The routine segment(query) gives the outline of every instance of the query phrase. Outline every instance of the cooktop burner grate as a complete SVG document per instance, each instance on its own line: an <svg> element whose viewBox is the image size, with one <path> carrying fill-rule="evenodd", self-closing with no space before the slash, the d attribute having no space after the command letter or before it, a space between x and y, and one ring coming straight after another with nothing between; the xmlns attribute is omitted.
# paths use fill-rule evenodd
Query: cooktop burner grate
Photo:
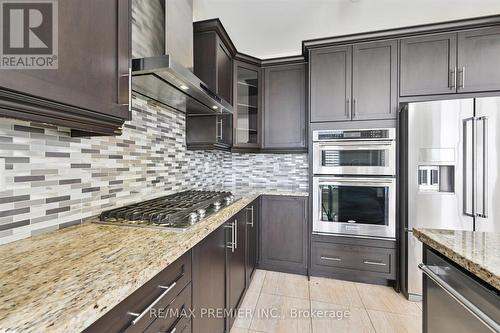
<svg viewBox="0 0 500 333"><path fill-rule="evenodd" d="M142 202L118 208L103 212L100 216L101 223L110 224L139 226L162 227L179 229L186 229L206 216L219 210L222 206L226 206L230 204L234 201L234 196L229 192L205 191L186 191Z"/></svg>

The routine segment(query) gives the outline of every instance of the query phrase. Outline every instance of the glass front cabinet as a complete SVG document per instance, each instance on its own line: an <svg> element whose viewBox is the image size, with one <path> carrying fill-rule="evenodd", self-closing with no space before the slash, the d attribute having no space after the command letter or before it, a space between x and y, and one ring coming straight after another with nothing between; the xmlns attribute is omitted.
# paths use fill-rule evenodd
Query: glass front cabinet
<svg viewBox="0 0 500 333"><path fill-rule="evenodd" d="M233 143L233 147L238 148L259 149L261 141L261 103L260 99L261 89L261 71L259 67L240 61L234 61L234 96L233 100L234 104L234 113L233 124L234 128Z"/></svg>

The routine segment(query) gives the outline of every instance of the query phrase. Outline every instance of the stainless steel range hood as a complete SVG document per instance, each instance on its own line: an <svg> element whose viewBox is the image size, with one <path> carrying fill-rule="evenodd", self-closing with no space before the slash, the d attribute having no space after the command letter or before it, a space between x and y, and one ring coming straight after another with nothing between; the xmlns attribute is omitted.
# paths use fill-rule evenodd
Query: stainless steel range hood
<svg viewBox="0 0 500 333"><path fill-rule="evenodd" d="M189 70L193 65L193 30L192 19L193 5L192 0L132 0L132 52L135 59L132 60L132 91L148 99L189 114L205 114L232 113L232 106L207 88L205 84Z"/></svg>
<svg viewBox="0 0 500 333"><path fill-rule="evenodd" d="M170 55L163 55L161 56L133 59L132 64L132 90L148 99L155 101L180 111L192 114L232 113L232 106L227 102L208 89L205 84L186 68L175 62Z"/></svg>

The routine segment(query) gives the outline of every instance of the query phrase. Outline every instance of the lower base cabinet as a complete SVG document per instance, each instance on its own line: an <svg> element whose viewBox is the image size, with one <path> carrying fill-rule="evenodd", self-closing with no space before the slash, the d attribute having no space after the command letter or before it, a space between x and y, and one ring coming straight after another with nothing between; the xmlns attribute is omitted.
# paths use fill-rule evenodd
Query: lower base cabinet
<svg viewBox="0 0 500 333"><path fill-rule="evenodd" d="M225 329L225 317L220 315L214 316L208 313L209 309L217 310L221 310L225 309L225 293L226 255L226 230L225 226L221 226L193 248L193 266L192 270L193 282L193 310L195 310L195 317L192 324L193 332L215 332L222 333Z"/></svg>
<svg viewBox="0 0 500 333"><path fill-rule="evenodd" d="M260 214L259 205L259 198L245 208L246 212L246 227L247 233L246 237L247 247L247 264L246 271L247 289L249 286L249 284L258 263L258 230Z"/></svg>
<svg viewBox="0 0 500 333"><path fill-rule="evenodd" d="M188 310L191 306L192 293L191 288L191 250L166 268L95 322L83 332L93 332L97 333L108 332L125 332L129 333L144 332L156 332L163 331L170 332L175 329L178 333L181 328L187 325L190 319Z"/></svg>
<svg viewBox="0 0 500 333"><path fill-rule="evenodd" d="M311 247L311 275L345 279L363 282L381 282L384 280L396 280L396 246L395 241L389 240L380 240L335 236L313 235Z"/></svg>
<svg viewBox="0 0 500 333"><path fill-rule="evenodd" d="M308 197L296 196L270 196L261 196L260 245L260 254L259 267L265 269L306 275L307 271L307 246L308 234L307 221Z"/></svg>
<svg viewBox="0 0 500 333"><path fill-rule="evenodd" d="M227 326L230 330L236 317L232 314L235 314L245 294L246 288L246 210L244 209L229 221L231 225L227 230L226 238L228 242L227 251L227 268L226 272L227 290L227 310L230 311L227 320Z"/></svg>

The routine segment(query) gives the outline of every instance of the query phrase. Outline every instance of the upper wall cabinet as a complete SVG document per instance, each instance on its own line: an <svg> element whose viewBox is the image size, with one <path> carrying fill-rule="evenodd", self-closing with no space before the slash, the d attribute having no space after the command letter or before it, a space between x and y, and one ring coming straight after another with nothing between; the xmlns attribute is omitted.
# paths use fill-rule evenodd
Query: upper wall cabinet
<svg viewBox="0 0 500 333"><path fill-rule="evenodd" d="M354 46L315 49L310 52L310 92L311 122L331 121L390 119L396 118L397 90L397 41L391 40L387 41L358 44Z"/></svg>
<svg viewBox="0 0 500 333"><path fill-rule="evenodd" d="M401 43L401 61L400 80L401 84L400 91L401 96L408 96L493 91L500 90L500 27L495 27L451 33L403 39Z"/></svg>
<svg viewBox="0 0 500 333"><path fill-rule="evenodd" d="M496 90L500 90L500 27L495 27L461 32L458 33L458 53L457 66L459 74L457 88L459 92L491 91Z"/></svg>
<svg viewBox="0 0 500 333"><path fill-rule="evenodd" d="M310 52L309 62L310 70L310 94L311 116L311 122L350 120L351 77L352 47L349 45L344 47L326 48L315 49Z"/></svg>
<svg viewBox="0 0 500 333"><path fill-rule="evenodd" d="M264 85L263 140L263 149L276 150L285 149L289 150L294 149L304 149L306 146L306 121L305 82L306 64L295 64L293 65L284 65L265 68L263 74Z"/></svg>
<svg viewBox="0 0 500 333"><path fill-rule="evenodd" d="M233 45L222 26L218 20L199 21L193 24L194 34L194 72L203 82L207 84L209 89L228 102L232 105L233 73L233 57L236 52Z"/></svg>
<svg viewBox="0 0 500 333"><path fill-rule="evenodd" d="M388 41L360 44L353 46L353 67L352 116L353 120L387 119L396 118L397 114L397 41Z"/></svg>
<svg viewBox="0 0 500 333"><path fill-rule="evenodd" d="M0 69L0 117L12 117L30 121L50 123L74 129L73 134L78 135L100 134L109 135L119 134L124 119L130 119L129 104L130 31L130 0L67 0L54 3L58 8L57 32L53 41L57 41L57 69ZM50 39L44 45L53 46L54 53L56 43L50 45Z"/></svg>
<svg viewBox="0 0 500 333"><path fill-rule="evenodd" d="M260 148L261 142L261 71L260 67L237 60L234 63L234 111L233 122L234 128L233 143L233 147L247 149L256 149Z"/></svg>
<svg viewBox="0 0 500 333"><path fill-rule="evenodd" d="M455 76L456 78L456 33L449 33L422 37L410 38L401 40L401 63L400 76L401 88L400 92L401 96L441 94L445 94L454 92L456 87Z"/></svg>

